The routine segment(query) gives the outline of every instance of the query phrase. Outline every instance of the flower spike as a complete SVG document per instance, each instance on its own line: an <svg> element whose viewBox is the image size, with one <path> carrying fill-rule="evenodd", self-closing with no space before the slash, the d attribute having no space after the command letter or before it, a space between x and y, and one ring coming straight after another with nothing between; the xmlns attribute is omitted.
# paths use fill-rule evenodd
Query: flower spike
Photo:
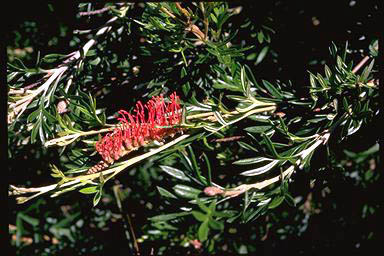
<svg viewBox="0 0 384 256"><path fill-rule="evenodd" d="M163 96L155 96L144 105L138 100L136 107L132 114L124 110L120 110L118 120L120 124L114 131L106 135L97 142L95 146L96 151L100 154L103 160L89 170L86 174L91 174L99 171L111 164L118 159L132 151L153 141L160 141L169 136L173 137L178 132L182 130L180 127L174 127L181 123L182 115L178 97L175 92L170 95L170 103L165 103Z"/></svg>

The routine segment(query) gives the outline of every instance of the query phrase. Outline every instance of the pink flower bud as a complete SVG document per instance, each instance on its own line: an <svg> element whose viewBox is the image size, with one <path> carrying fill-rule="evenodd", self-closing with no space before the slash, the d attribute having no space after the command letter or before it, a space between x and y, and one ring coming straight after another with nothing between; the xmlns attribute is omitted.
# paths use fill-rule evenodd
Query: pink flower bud
<svg viewBox="0 0 384 256"><path fill-rule="evenodd" d="M195 239L193 240L190 241L190 242L194 247L196 250L200 249L202 245L202 244L199 240Z"/></svg>
<svg viewBox="0 0 384 256"><path fill-rule="evenodd" d="M222 194L224 191L221 189L217 187L211 186L210 187L206 187L204 190L204 193L209 196L214 196L218 194Z"/></svg>

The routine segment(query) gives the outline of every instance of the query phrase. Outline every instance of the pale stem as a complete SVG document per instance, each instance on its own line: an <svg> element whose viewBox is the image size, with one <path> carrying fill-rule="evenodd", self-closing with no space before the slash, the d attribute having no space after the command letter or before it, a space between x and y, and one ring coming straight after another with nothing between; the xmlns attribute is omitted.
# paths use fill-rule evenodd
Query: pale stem
<svg viewBox="0 0 384 256"><path fill-rule="evenodd" d="M108 180L128 167L149 157L154 155L168 148L189 137L189 134L185 134L162 146L144 154L130 159L124 162L118 166L114 168L103 171L95 174L85 175L80 176L73 178L66 178L72 180L60 185L55 184L47 186L34 188L19 188L12 185L11 184L10 188L17 192L26 193L31 193L38 192L38 193L23 200L22 203L23 203L33 198L53 190L59 188L63 188L75 185L75 186L86 185L88 181L96 179L101 175L106 176L104 175L113 174L105 180Z"/></svg>
<svg viewBox="0 0 384 256"><path fill-rule="evenodd" d="M304 159L320 145L326 143L329 138L330 134L329 132L328 132L323 135L318 137L316 141L312 146L307 149L303 151L300 157L295 163L295 165L292 165L287 169L280 175L274 177L263 181L251 184L243 184L239 186L226 191L223 194L223 196L231 197L235 197L251 189L255 189L260 190L272 184L291 176L295 169L295 167L300 165Z"/></svg>
<svg viewBox="0 0 384 256"><path fill-rule="evenodd" d="M369 59L368 55L367 57L366 55L354 68L352 71L354 73L356 73Z"/></svg>

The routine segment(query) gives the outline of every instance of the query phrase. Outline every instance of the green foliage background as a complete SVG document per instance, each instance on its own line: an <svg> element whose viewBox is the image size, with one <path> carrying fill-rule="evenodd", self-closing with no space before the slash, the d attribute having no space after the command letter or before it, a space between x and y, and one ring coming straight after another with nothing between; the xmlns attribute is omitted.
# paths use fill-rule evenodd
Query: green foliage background
<svg viewBox="0 0 384 256"><path fill-rule="evenodd" d="M340 248L353 252L364 252L380 240L378 223L379 197L379 150L377 138L378 118L371 118L362 125L358 131L344 140L329 140L330 153L323 147L313 155L310 165L293 175L288 198L276 197L264 215L251 211L257 218L250 222L220 222L220 214L234 205L242 207L243 197L234 198L231 204L225 202L216 209L205 210L204 205L190 217L162 221L185 205L183 201L173 199L176 195L192 199L195 190L181 186L174 188L178 181L164 172L164 165L185 170L187 161L175 156L145 161L122 173L110 184L104 186L102 198L97 206L93 207L93 196L72 192L53 198L43 197L18 205L10 198L10 242L17 255L107 255L120 248L118 255L126 255L133 240L129 231L127 214L131 219L140 250L144 256L154 248L157 254L191 254L199 252L220 253L284 253L322 254ZM97 99L98 118L87 119L75 112L67 114L79 121L74 128L82 130L96 129L113 120L113 115L120 109L131 109L137 100L145 101L153 95L175 91L185 100L195 97L200 103L209 98L219 99L221 91L238 92L238 88L227 79L230 72L234 78L240 69L238 65L247 65L258 82L267 87L273 84L300 97L309 97L310 74L324 73L324 63L332 69L338 64L329 53L333 42L342 50L348 40L349 60L358 63L364 56L371 55L377 34L371 32L378 11L375 5L361 1L338 1L330 8L320 1L300 4L272 1L263 5L252 3L211 3L205 5L209 14L211 45L203 46L194 45L195 34L186 32L184 25L169 18L158 10L159 4L130 4L126 15L113 25L113 32L99 39L96 45L87 54L87 60L80 71L74 73L75 81L68 94L61 91L52 98L54 103L68 95L78 93L72 100L82 105L89 104L88 114L93 110L88 94ZM104 4L45 4L13 25L7 35L8 62L15 67L27 66L29 74L16 82L11 79L10 84L20 86L34 80L38 73L33 70L37 65L44 69L60 63L60 56L79 49L115 13L111 10L98 15L79 15L79 13L104 8ZM8 148L10 184L19 184L28 187L52 183L49 163L70 170L95 160L76 149L80 142L65 149L43 147L42 142L55 137L55 120L49 120L43 130L47 137L41 136L37 122L28 130L23 122L32 119L30 110L23 120L9 127ZM239 167L230 163L251 156L237 141L217 143L207 140L213 148L209 151L201 141L186 149L187 156L193 159L196 155L196 166L206 175L208 158L215 181L225 185L241 180L232 173ZM259 132L248 128L252 124L248 121L228 128L226 135L245 135L243 129L259 136ZM209 236L201 249L195 249L190 241ZM206 214L213 220L209 230L202 228ZM305 116L298 107L294 112L284 111L290 117ZM163 6L182 16L173 3L162 3ZM191 18L202 28L201 13L195 11L196 17ZM54 116L55 104L50 104L46 111ZM371 113L377 111L378 105L373 102ZM118 206L117 197L121 199L123 212ZM234 103L224 101L227 107L235 107ZM194 6L186 5L196 11Z"/></svg>

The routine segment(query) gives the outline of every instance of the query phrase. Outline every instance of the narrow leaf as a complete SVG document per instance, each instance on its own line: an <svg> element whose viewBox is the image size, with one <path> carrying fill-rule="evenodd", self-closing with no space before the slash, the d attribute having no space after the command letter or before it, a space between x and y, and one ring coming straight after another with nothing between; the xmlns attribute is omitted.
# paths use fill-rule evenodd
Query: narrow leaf
<svg viewBox="0 0 384 256"><path fill-rule="evenodd" d="M172 194L172 193L165 189L161 187L157 186L157 188L160 194L161 195L168 198L172 198L177 199L177 197Z"/></svg>
<svg viewBox="0 0 384 256"><path fill-rule="evenodd" d="M197 189L184 185L179 184L173 187L173 188L176 194L180 196L185 198L192 199L196 197L201 191Z"/></svg>
<svg viewBox="0 0 384 256"><path fill-rule="evenodd" d="M261 162L266 161L273 161L273 159L262 157L256 157L254 158L248 158L235 161L233 164L242 165L248 165Z"/></svg>
<svg viewBox="0 0 384 256"><path fill-rule="evenodd" d="M254 176L262 174L269 171L270 170L278 163L279 163L279 160L275 160L270 163L261 167L254 169L246 171L241 173L241 175L246 176Z"/></svg>
<svg viewBox="0 0 384 256"><path fill-rule="evenodd" d="M208 220L207 220L203 222L200 226L198 230L198 237L201 242L205 241L206 239L207 241L209 229L208 225Z"/></svg>
<svg viewBox="0 0 384 256"><path fill-rule="evenodd" d="M165 172L171 176L172 176L178 179L186 181L190 181L190 177L189 179L181 170L171 167L167 166L160 166L161 169Z"/></svg>

